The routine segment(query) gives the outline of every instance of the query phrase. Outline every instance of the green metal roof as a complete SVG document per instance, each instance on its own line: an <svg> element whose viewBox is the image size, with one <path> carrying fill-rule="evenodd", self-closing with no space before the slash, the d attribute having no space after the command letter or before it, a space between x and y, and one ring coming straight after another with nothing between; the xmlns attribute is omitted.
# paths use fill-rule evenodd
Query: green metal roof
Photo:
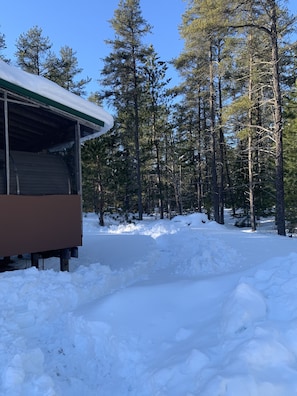
<svg viewBox="0 0 297 396"><path fill-rule="evenodd" d="M9 91L34 100L62 111L70 114L81 119L88 121L94 124L102 127L106 124L101 120L89 115L68 106L46 97L32 91L0 78L0 87L5 89Z"/></svg>
<svg viewBox="0 0 297 396"><path fill-rule="evenodd" d="M79 118L81 122L92 123L96 130L101 134L112 128L113 124L113 117L107 112L99 106L83 98L68 91L57 84L43 77L26 72L18 68L12 66L0 60L0 88L11 92L57 110L76 118Z"/></svg>
<svg viewBox="0 0 297 396"><path fill-rule="evenodd" d="M67 145L73 141L73 125L78 121L80 125L81 142L98 137L113 127L113 117L101 107L66 90L55 83L43 77L31 74L11 66L0 60L0 150L3 143L4 131L4 107L1 102L7 101L9 115L8 119L9 139L13 150L39 151L50 148Z"/></svg>

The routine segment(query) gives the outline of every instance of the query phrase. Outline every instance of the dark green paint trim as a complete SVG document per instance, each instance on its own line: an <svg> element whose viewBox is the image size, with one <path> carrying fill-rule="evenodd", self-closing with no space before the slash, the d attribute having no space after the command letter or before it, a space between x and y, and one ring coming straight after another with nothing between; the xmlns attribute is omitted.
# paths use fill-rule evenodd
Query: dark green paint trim
<svg viewBox="0 0 297 396"><path fill-rule="evenodd" d="M0 78L0 87L12 92L16 93L22 96L35 100L48 106L50 106L79 118L87 121L99 126L103 127L104 123L103 121L88 115L84 113L62 104L54 100L50 99L32 91Z"/></svg>

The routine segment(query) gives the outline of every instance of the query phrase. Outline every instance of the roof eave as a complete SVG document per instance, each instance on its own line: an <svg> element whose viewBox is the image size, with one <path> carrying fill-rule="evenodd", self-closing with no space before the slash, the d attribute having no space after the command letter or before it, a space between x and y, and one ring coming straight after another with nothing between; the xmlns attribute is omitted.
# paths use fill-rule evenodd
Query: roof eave
<svg viewBox="0 0 297 396"><path fill-rule="evenodd" d="M104 128L105 124L104 121L70 107L64 104L44 96L6 80L0 78L0 87L9 91L28 98L48 107L67 114L77 119L81 120L81 124L86 124L87 126L91 126L96 130Z"/></svg>

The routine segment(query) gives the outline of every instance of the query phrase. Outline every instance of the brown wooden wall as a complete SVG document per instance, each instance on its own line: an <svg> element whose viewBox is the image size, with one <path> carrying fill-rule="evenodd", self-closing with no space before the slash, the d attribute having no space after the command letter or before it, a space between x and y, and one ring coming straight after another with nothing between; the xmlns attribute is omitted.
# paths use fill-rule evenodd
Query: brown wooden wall
<svg viewBox="0 0 297 396"><path fill-rule="evenodd" d="M41 252L81 246L82 242L81 195L56 195L34 196L8 195L0 195L0 257L12 256L20 254Z"/></svg>

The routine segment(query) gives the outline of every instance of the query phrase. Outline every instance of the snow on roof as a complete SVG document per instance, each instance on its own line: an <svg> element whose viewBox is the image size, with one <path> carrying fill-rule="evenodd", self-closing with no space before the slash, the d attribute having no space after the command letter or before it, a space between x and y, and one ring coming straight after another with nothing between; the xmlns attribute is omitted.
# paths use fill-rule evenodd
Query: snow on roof
<svg viewBox="0 0 297 396"><path fill-rule="evenodd" d="M38 99L42 102L75 116L83 120L91 122L96 128L93 134L83 139L84 140L97 137L111 129L114 122L112 116L102 108L91 102L86 100L79 96L72 93L61 87L57 84L43 77L29 73L10 65L1 60L0 61L0 87L5 88L9 88L14 91L18 91L19 90L26 93L30 98Z"/></svg>

